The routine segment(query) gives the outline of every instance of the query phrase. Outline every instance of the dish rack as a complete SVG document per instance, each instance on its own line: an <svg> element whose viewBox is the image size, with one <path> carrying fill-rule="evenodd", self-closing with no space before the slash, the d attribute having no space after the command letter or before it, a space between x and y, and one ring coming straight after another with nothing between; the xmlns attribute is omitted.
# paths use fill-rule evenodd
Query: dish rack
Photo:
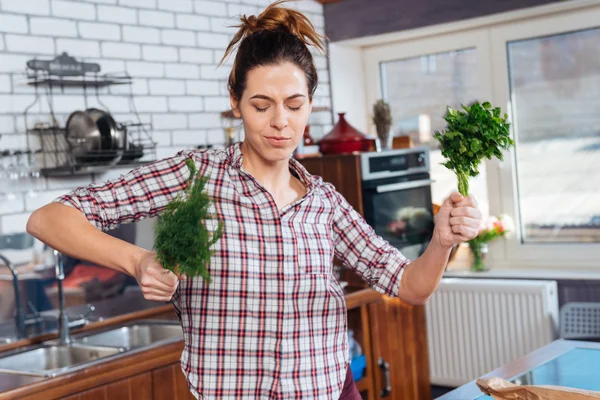
<svg viewBox="0 0 600 400"><path fill-rule="evenodd" d="M116 121L122 140L118 148L87 151L84 157L75 155L75 147L79 144L68 137L67 129L58 122L54 109L54 95L63 93L67 88L82 88L83 105L86 110L91 96L95 96L95 103L104 111L110 113L110 108L102 103L100 89L117 85L132 85L132 77L125 73L100 74L100 68L98 64L79 62L65 53L52 60L44 61L35 59L28 62L24 78L27 85L34 87L35 100L23 111L25 127L27 152L30 158L29 165L43 176L55 176L85 174L101 172L113 168L132 168L156 160L156 145L152 137L152 124L142 122L135 107L132 90L122 96L128 97L129 115L135 115L134 120ZM30 128L29 117L31 109L46 98L49 110L49 121L44 123L39 122Z"/></svg>

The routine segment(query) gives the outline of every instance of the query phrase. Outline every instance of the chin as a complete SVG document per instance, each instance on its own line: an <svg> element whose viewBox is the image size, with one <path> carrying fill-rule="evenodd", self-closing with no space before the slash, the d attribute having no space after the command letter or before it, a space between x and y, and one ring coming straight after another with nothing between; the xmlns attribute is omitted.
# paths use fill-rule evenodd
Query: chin
<svg viewBox="0 0 600 400"><path fill-rule="evenodd" d="M274 147L263 148L262 155L266 160L273 162L281 161L289 159L293 153L293 148L288 146L280 148Z"/></svg>

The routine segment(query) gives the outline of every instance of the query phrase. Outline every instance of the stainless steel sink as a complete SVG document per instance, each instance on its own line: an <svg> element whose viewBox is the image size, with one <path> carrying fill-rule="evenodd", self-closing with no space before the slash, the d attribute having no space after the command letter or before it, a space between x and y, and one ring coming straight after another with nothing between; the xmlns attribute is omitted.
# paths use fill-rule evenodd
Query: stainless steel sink
<svg viewBox="0 0 600 400"><path fill-rule="evenodd" d="M105 346L120 347L129 350L150 346L155 344L179 340L183 340L183 334L181 326L177 324L161 323L137 323L98 333L94 333L73 338L76 343L98 346Z"/></svg>
<svg viewBox="0 0 600 400"><path fill-rule="evenodd" d="M0 358L0 372L32 375L41 376L54 376L63 373L69 372L95 364L102 361L108 357L118 354L124 349L107 347L74 344L70 346L50 345L46 345L29 350L23 351Z"/></svg>

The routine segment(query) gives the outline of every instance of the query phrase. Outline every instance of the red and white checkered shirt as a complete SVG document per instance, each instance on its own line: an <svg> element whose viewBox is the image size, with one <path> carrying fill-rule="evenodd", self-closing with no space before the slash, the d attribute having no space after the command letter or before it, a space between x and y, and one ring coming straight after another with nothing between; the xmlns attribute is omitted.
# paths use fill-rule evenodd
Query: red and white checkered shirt
<svg viewBox="0 0 600 400"><path fill-rule="evenodd" d="M395 248L381 238L331 185L310 174L294 159L290 159L290 169L307 188L307 193L302 199L279 210L271 195L242 167L242 155L239 143L222 150L183 151L174 156L143 166L109 182L80 188L56 200L77 207L96 228L104 230L159 214L175 196L185 188L189 173L185 160L192 159L201 174L210 178L206 188L214 200L214 213L224 224L224 234L214 246L215 253L208 268L213 282L207 284L200 277L181 281L172 301L181 320L185 341L181 362L190 390L198 398L217 399L339 399L349 361L347 338L347 312L343 290L332 274L334 255L378 291L396 297L402 272L408 260ZM216 220L206 220L207 227L213 230L218 225Z"/></svg>

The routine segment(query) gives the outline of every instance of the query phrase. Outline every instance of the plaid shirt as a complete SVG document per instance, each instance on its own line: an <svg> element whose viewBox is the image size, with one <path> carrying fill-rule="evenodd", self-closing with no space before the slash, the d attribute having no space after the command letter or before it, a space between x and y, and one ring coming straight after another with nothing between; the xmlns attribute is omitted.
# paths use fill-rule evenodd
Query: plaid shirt
<svg viewBox="0 0 600 400"><path fill-rule="evenodd" d="M294 159L290 159L290 169L307 188L307 194L301 199L279 210L271 195L242 167L242 154L238 143L223 150L183 151L174 156L140 167L115 180L78 189L56 200L78 208L96 228L104 230L159 214L173 197L185 189L189 172L185 160L192 159L201 174L210 178L206 188L214 199L214 214L225 223L223 235L212 249L216 250L209 267L212 283L207 285L200 277L181 281L172 301L183 326L185 345L180 362L191 391L197 398L264 399L338 399L342 388L349 360L347 337L347 312L343 290L332 274L334 255L378 291L391 296L397 296L402 271L408 260L379 236L331 185L310 174ZM205 222L209 230L216 228L217 220L210 219Z"/></svg>

